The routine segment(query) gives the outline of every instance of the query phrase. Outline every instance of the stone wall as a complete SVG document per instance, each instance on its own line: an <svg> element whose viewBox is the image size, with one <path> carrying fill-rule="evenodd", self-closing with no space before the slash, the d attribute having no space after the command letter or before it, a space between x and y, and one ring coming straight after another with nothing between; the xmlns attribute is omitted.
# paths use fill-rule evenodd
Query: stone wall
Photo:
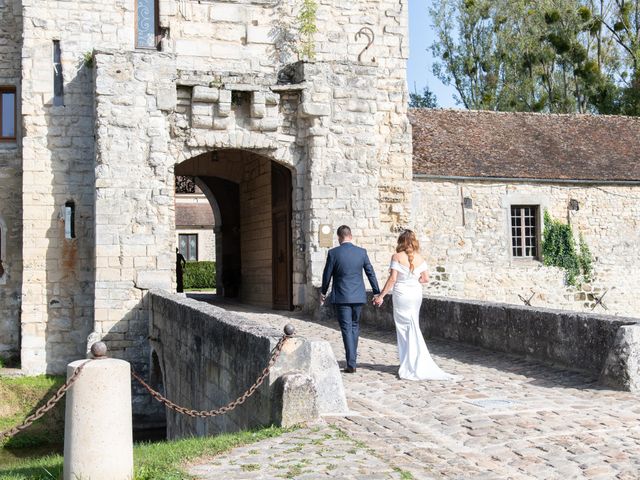
<svg viewBox="0 0 640 480"><path fill-rule="evenodd" d="M606 292L603 301L607 309L597 305L595 312L635 316L640 310L640 275L634 273L640 270L640 257L635 249L640 241L640 188L636 186L512 183L464 181L416 180L414 184L414 226L422 245L423 253L430 266L431 281L425 288L425 293L463 298L523 304L518 295L530 300L533 306L591 311L599 298ZM582 235L592 253L594 274L591 282L572 287L566 284L564 271L554 267L546 267L539 261L512 258L510 249L509 210L511 204L534 204L548 210L553 218L570 223L576 236ZM462 208L462 197L469 197L473 203L472 208ZM570 210L570 200L578 201L578 211Z"/></svg>
<svg viewBox="0 0 640 480"><path fill-rule="evenodd" d="M93 79L92 68L84 59L97 47L127 49L132 48L134 32L134 2L119 0L108 2L67 1L63 4L53 0L22 0L24 34L22 52L22 119L25 136L23 142L23 192L24 270L22 298L22 369L31 373L41 372L62 373L67 362L84 356L87 334L92 330L94 319L94 265L102 260L95 259L94 208L94 161L95 157ZM64 96L63 105L54 105L53 40L60 41ZM75 239L65 239L61 216L65 203L70 201L75 203Z"/></svg>
<svg viewBox="0 0 640 480"><path fill-rule="evenodd" d="M95 332L111 342L110 349L116 356L132 362L137 370L145 370L148 361L147 330L148 309L144 302L144 293L151 288L175 289L175 219L173 159L167 155L168 123L162 109L174 109L176 92L173 82L175 71L174 58L165 54L150 55L142 52L129 54L95 54L96 134L96 196L95 217L96 231Z"/></svg>
<svg viewBox="0 0 640 480"><path fill-rule="evenodd" d="M0 358L16 360L19 355L20 323L20 303L22 275L22 218L21 213L22 205L21 136L22 132L19 113L16 125L16 142L0 142L0 259L5 273L0 276ZM16 87L16 109L20 110L21 50L22 24L21 19L21 8L19 0L8 0L0 3L0 86Z"/></svg>
<svg viewBox="0 0 640 480"><path fill-rule="evenodd" d="M158 357L164 391L167 397L179 404L198 410L211 410L224 405L242 394L253 384L269 361L270 354L283 333L270 327L264 326L217 307L179 296L157 291L150 293L151 325L151 339L154 352ZM319 414L343 414L347 412L346 398L339 369L330 346L327 342L296 337L287 341L282 353L262 386L242 405L225 415L208 419L193 419L167 410L167 438L202 436L247 429L279 422L285 416L277 392L276 383L285 374L300 373L312 379L316 388L310 402L303 402L302 409L311 411L314 403Z"/></svg>
<svg viewBox="0 0 640 480"><path fill-rule="evenodd" d="M601 378L602 383L627 390L640 391L640 368L637 362L640 357L640 343L638 335L640 319L520 306L488 302L432 297L424 297L420 313L420 327L426 338L437 337L478 346L492 350L517 354L528 358L588 372ZM385 329L394 329L392 296L379 309L369 304L363 309L362 322ZM635 335L620 335L625 328L632 329Z"/></svg>

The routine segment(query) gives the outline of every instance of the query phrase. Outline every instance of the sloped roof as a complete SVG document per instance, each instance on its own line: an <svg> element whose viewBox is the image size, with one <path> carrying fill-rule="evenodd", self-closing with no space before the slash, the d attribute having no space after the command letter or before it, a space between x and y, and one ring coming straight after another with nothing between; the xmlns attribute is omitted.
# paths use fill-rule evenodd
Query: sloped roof
<svg viewBox="0 0 640 480"><path fill-rule="evenodd" d="M202 203L176 203L176 226L189 227L213 227L215 224L214 216L210 205Z"/></svg>
<svg viewBox="0 0 640 480"><path fill-rule="evenodd" d="M570 115L433 109L412 109L408 114L413 127L413 173L434 176L485 177L557 180L622 181L640 181L640 118L634 117L594 115Z"/></svg>

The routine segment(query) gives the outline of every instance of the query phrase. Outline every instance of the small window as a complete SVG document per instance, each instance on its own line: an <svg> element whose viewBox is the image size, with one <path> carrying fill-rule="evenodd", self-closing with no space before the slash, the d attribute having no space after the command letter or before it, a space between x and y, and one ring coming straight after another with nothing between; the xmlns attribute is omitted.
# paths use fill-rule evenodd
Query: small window
<svg viewBox="0 0 640 480"><path fill-rule="evenodd" d="M184 257L187 261L198 261L198 234L179 234L179 251Z"/></svg>
<svg viewBox="0 0 640 480"><path fill-rule="evenodd" d="M158 49L160 44L159 27L159 15L158 0L136 0L136 48Z"/></svg>
<svg viewBox="0 0 640 480"><path fill-rule="evenodd" d="M522 206L511 206L511 234L512 256L519 258L531 258L535 259L539 258L539 226L538 217L539 207L530 205Z"/></svg>
<svg viewBox="0 0 640 480"><path fill-rule="evenodd" d="M0 141L14 141L16 138L16 91L15 87L0 87L0 109L1 113L0 122Z"/></svg>
<svg viewBox="0 0 640 480"><path fill-rule="evenodd" d="M73 201L69 201L65 203L64 213L65 239L71 239L75 238L75 205Z"/></svg>
<svg viewBox="0 0 640 480"><path fill-rule="evenodd" d="M54 92L53 104L56 106L60 106L64 105L64 84L61 57L61 49L59 40L53 40L53 70Z"/></svg>
<svg viewBox="0 0 640 480"><path fill-rule="evenodd" d="M5 262L6 258L6 225L0 217L0 284L6 284L6 267Z"/></svg>

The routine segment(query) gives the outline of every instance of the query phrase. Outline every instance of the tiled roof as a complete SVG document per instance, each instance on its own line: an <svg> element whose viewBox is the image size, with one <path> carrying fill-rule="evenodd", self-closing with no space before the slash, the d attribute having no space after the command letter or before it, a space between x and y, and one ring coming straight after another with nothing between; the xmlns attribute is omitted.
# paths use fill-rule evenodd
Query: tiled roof
<svg viewBox="0 0 640 480"><path fill-rule="evenodd" d="M552 180L640 181L640 118L634 117L591 115L572 115L429 109L411 109L409 115L413 128L413 173L435 176L519 178Z"/></svg>
<svg viewBox="0 0 640 480"><path fill-rule="evenodd" d="M213 213L210 205L203 203L176 203L176 226L189 227L213 227L215 224Z"/></svg>

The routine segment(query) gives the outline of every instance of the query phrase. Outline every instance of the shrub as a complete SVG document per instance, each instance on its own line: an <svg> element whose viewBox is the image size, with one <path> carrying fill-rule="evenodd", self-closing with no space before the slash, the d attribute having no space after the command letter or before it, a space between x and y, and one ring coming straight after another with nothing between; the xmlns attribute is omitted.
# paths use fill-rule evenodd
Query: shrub
<svg viewBox="0 0 640 480"><path fill-rule="evenodd" d="M546 210L544 216L544 225L545 225L542 244L543 261L545 265L559 267L564 269L566 273L566 280L569 285L576 285L581 274L584 281L590 281L592 272L592 258L588 247L582 236L580 236L580 252L577 251L571 226L563 223L552 218Z"/></svg>
<svg viewBox="0 0 640 480"><path fill-rule="evenodd" d="M185 289L208 289L216 287L216 266L215 262L209 261L201 261L199 262L187 262L186 266L183 273L183 285Z"/></svg>

